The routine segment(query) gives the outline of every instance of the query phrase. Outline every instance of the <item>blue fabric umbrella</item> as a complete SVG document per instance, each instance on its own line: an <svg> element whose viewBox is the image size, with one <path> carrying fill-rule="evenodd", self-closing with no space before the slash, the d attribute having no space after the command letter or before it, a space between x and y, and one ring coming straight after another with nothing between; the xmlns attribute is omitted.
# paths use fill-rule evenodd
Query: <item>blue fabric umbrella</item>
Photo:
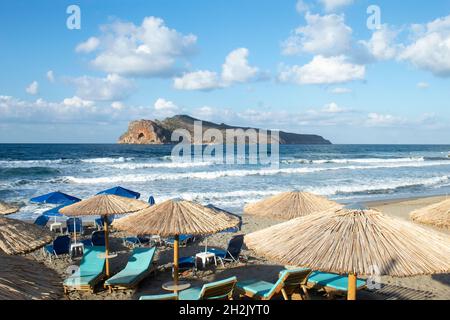
<svg viewBox="0 0 450 320"><path fill-rule="evenodd" d="M54 217L54 221L56 222L56 218L59 217L63 217L64 215L60 213L59 212L60 209L68 205L73 204L71 203L66 203L68 204L61 205L48 210L44 212L43 213L44 216L53 217Z"/></svg>
<svg viewBox="0 0 450 320"><path fill-rule="evenodd" d="M57 192L53 192L30 199L31 202L36 203L60 204L71 204L82 200L78 198L58 191Z"/></svg>
<svg viewBox="0 0 450 320"><path fill-rule="evenodd" d="M98 193L97 192L98 195L103 194L107 194L120 196L130 198L139 199L140 195L140 193L129 190L119 186L109 189L105 190Z"/></svg>
<svg viewBox="0 0 450 320"><path fill-rule="evenodd" d="M155 204L156 203L154 197L152 196L150 196L148 202L151 206Z"/></svg>

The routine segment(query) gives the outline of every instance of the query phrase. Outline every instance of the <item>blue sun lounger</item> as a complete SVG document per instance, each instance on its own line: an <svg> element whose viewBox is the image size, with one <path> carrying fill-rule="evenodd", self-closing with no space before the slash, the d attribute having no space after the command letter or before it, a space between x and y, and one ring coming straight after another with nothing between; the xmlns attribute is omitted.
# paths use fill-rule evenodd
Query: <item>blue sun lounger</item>
<svg viewBox="0 0 450 320"><path fill-rule="evenodd" d="M266 282L268 281L253 280L239 281L236 286L236 291L242 296L246 296L253 299L264 300L270 300L274 297L282 295L285 300L289 300L294 293L298 293L302 299L309 299L309 298L306 286L308 277L311 273L311 269L299 268L298 269L284 270L280 272L278 281L276 283Z"/></svg>
<svg viewBox="0 0 450 320"><path fill-rule="evenodd" d="M111 293L114 289L127 289L136 287L140 281L142 281L146 276L155 271L153 263L154 255L155 257L156 248L134 248L126 266L124 269L112 277L105 281L105 286L109 288Z"/></svg>
<svg viewBox="0 0 450 320"><path fill-rule="evenodd" d="M94 291L94 287L104 278L105 256L104 258L105 251L104 247L92 246L94 247L86 247L84 251L83 257L80 263L79 269L73 273L70 277L65 280L63 284L65 293L71 290L90 291L92 294Z"/></svg>
<svg viewBox="0 0 450 320"><path fill-rule="evenodd" d="M348 292L348 276L341 275L316 271L315 271L311 273L308 279L308 287L317 287L324 288L327 293L342 292ZM363 290L366 286L366 281L357 278L356 290Z"/></svg>

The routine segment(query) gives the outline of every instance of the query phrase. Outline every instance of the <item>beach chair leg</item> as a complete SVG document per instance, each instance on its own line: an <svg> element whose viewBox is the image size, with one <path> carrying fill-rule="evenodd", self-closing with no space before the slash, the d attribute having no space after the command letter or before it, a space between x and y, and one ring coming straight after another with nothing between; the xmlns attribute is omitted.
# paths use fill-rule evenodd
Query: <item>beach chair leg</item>
<svg viewBox="0 0 450 320"><path fill-rule="evenodd" d="M284 300L289 300L289 298L284 288L280 290L282 291L281 292L283 296Z"/></svg>
<svg viewBox="0 0 450 320"><path fill-rule="evenodd" d="M310 300L310 298L307 287L304 285L302 285L301 288L303 292L304 296L305 301L306 300Z"/></svg>

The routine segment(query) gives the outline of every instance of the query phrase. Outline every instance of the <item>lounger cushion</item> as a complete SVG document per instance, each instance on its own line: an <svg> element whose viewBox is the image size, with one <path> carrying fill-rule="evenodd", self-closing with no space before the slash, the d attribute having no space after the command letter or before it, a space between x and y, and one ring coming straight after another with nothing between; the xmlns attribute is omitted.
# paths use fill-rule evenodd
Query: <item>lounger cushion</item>
<svg viewBox="0 0 450 320"><path fill-rule="evenodd" d="M109 279L104 283L107 285L131 285L144 274L148 271L151 266L154 256L156 248L135 248L132 253L128 260L126 267L121 271Z"/></svg>
<svg viewBox="0 0 450 320"><path fill-rule="evenodd" d="M104 254L106 248L102 247L90 247L85 249L84 254L82 259L78 270L64 281L64 286L76 287L89 285L90 286L93 284L94 280L98 279L103 273L105 263L105 259L98 255Z"/></svg>
<svg viewBox="0 0 450 320"><path fill-rule="evenodd" d="M190 288L186 290L179 292L179 300L189 300L191 301L200 299L200 294L202 290L202 287L193 287L195 288Z"/></svg>
<svg viewBox="0 0 450 320"><path fill-rule="evenodd" d="M141 300L177 300L178 298L177 294L172 293L172 294L151 295L142 296L138 299Z"/></svg>
<svg viewBox="0 0 450 320"><path fill-rule="evenodd" d="M320 271L316 271L311 273L310 277L308 279L309 284L317 285L334 289L340 291L348 291L348 276L344 276L330 273L318 272ZM357 278L357 289L360 289L366 285L366 281Z"/></svg>
<svg viewBox="0 0 450 320"><path fill-rule="evenodd" d="M264 281L252 280L248 280L244 281L240 281L235 285L239 288L246 291L251 293L256 296L262 297L266 297L271 291L275 284L268 282Z"/></svg>

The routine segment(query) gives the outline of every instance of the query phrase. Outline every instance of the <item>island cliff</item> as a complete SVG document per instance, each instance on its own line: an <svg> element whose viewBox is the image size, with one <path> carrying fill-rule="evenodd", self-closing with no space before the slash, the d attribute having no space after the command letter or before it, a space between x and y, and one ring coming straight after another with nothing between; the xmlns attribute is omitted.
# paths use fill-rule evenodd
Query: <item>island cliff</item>
<svg viewBox="0 0 450 320"><path fill-rule="evenodd" d="M172 132L177 129L183 129L188 131L193 138L194 136L194 121L202 121L202 128L203 132L209 129L215 129L221 131L225 138L227 129L236 130L243 129L241 130L253 129L257 131L261 129L243 127L239 127L199 120L186 115L178 115L161 121L157 120L139 120L130 122L127 132L122 135L117 142L120 144L170 144L177 143L177 141L171 141ZM331 142L318 135L300 134L279 131L279 144L331 144ZM201 143L205 144L214 143L214 139L207 141L190 141L193 143ZM270 138L266 140L265 135L259 138L270 142ZM267 135L270 136L270 131L267 131Z"/></svg>

